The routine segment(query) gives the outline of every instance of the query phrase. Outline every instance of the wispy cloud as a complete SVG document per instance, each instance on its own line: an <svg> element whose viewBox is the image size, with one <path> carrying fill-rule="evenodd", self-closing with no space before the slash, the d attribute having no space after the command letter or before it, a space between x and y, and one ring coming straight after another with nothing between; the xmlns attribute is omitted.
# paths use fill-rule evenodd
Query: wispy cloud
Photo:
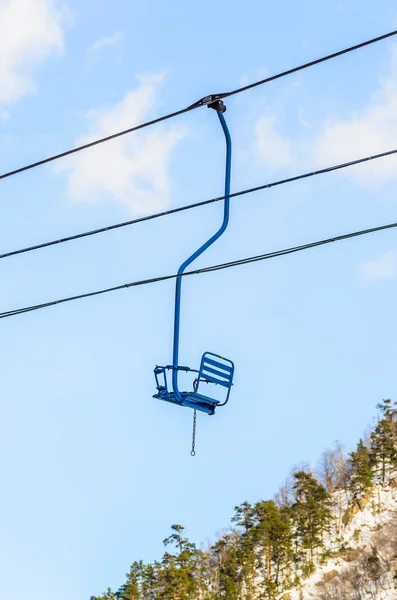
<svg viewBox="0 0 397 600"><path fill-rule="evenodd" d="M343 119L333 118L328 119L324 126L322 134L316 141L314 154L317 158L317 164L324 164L351 160L359 157L383 152L396 147L397 131L397 55L394 53L392 71L389 78L385 80L374 94L370 102L362 109ZM361 165L359 169L349 171L349 175L356 183L364 185L384 183L397 179L397 158L393 156L377 161Z"/></svg>
<svg viewBox="0 0 397 600"><path fill-rule="evenodd" d="M388 251L380 257L371 261L365 263L360 267L362 278L366 281L382 280L395 278L397 274L397 251Z"/></svg>
<svg viewBox="0 0 397 600"><path fill-rule="evenodd" d="M168 205L171 189L169 167L174 149L186 134L186 130L176 125L159 127L124 136L77 154L54 169L58 172L65 171L69 174L68 183L68 194L73 201L94 203L102 201L110 201L125 204L136 214L142 214L161 209ZM87 118L91 124L89 133L77 140L76 145L87 143L91 141L131 127L147 119L155 104L156 94L164 75L140 77L140 85L134 90L126 94L122 100L113 106L88 111Z"/></svg>
<svg viewBox="0 0 397 600"><path fill-rule="evenodd" d="M397 47L392 54L390 74L380 84L371 97L362 108L344 117L327 116L318 134L311 135L311 139L307 139L307 131L311 123L305 123L305 139L299 136L295 138L281 134L279 123L282 125L281 112L277 106L272 109L267 108L267 116L259 118L255 125L255 143L256 159L273 169L291 165L294 156L296 164L309 165L317 168L387 151L396 147L397 132ZM343 172L345 177L349 177L356 184L362 186L377 185L397 180L397 156L391 156L380 160L369 162Z"/></svg>
<svg viewBox="0 0 397 600"><path fill-rule="evenodd" d="M97 54L104 49L114 47L119 45L123 41L125 37L123 32L118 31L113 34L105 37L103 37L97 40L89 47L88 52L91 55Z"/></svg>
<svg viewBox="0 0 397 600"><path fill-rule="evenodd" d="M8 106L25 95L35 91L34 73L38 65L49 56L55 53L59 53L63 48L62 7L52 0L1 0L0 6L0 109Z"/></svg>

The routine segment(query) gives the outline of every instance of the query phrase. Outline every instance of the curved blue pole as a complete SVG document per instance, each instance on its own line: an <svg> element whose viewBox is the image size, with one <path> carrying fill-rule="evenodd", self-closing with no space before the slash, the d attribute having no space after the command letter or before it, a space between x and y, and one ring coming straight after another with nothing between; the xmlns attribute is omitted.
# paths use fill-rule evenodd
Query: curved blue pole
<svg viewBox="0 0 397 600"><path fill-rule="evenodd" d="M230 193L231 163L231 159L232 147L230 134L222 111L216 111L225 136L226 142L226 159L225 186L224 215L222 224L218 231L187 259L183 262L178 271L178 275L181 275L190 264L197 258L223 234L227 227L229 219ZM173 365L172 384L176 399L180 402L183 402L178 387L178 373L179 345L180 323L181 295L182 277L178 276L176 279L175 298L174 329L173 356Z"/></svg>

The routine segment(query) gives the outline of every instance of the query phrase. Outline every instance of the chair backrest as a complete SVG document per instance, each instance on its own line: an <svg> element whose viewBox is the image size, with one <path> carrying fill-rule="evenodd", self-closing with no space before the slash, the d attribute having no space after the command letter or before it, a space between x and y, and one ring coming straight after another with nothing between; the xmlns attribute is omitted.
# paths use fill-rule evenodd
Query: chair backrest
<svg viewBox="0 0 397 600"><path fill-rule="evenodd" d="M202 357L200 366L199 379L203 380L223 386L229 389L232 385L234 370L234 366L233 362L218 355L209 352L205 352Z"/></svg>

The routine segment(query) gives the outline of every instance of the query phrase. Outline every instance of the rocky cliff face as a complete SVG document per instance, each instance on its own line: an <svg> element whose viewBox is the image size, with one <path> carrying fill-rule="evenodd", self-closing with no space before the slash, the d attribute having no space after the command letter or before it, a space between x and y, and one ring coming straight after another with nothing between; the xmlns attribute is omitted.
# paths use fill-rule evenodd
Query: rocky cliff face
<svg viewBox="0 0 397 600"><path fill-rule="evenodd" d="M280 596L280 600L397 600L397 480L392 480L387 486L377 485L366 497L348 502L344 491L333 493L334 511L338 524L337 531L332 534L327 541L329 559L324 558L316 562L316 570L311 576Z"/></svg>

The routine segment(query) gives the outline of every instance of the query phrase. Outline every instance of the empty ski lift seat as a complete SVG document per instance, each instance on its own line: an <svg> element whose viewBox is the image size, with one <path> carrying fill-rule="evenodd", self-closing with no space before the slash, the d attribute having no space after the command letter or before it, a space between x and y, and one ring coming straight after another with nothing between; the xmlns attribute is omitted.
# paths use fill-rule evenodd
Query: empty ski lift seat
<svg viewBox="0 0 397 600"><path fill-rule="evenodd" d="M233 380L234 370L234 365L232 361L221 356L209 352L205 352L202 357L199 371L185 367L177 367L178 370L182 371L199 373L194 383L192 392L179 392L180 402L176 396L175 392L168 390L166 370L172 370L175 368L170 365L163 367L157 366L154 371L156 379L156 385L158 393L153 396L156 398L204 412L210 415L214 414L216 407L225 405L228 401ZM221 386L227 389L223 402L211 397L198 392L200 382Z"/></svg>

